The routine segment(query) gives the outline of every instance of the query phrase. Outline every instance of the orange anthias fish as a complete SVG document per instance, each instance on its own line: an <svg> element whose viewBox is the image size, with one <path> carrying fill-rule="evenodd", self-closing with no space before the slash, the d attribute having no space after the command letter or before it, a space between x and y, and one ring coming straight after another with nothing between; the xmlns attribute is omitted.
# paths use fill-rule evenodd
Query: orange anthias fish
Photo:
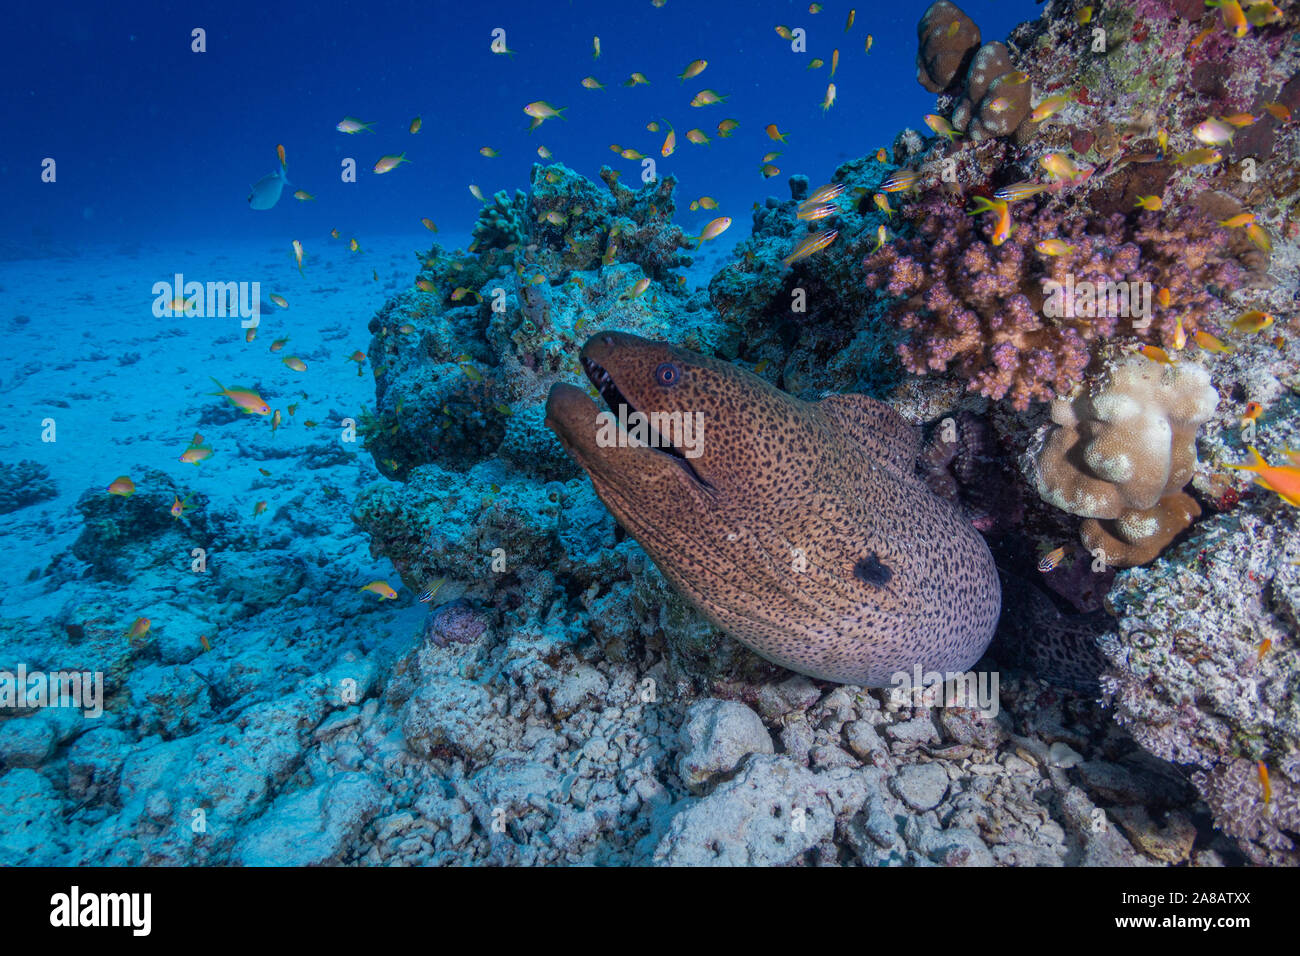
<svg viewBox="0 0 1300 956"><path fill-rule="evenodd" d="M134 642L147 636L151 628L151 622L149 618L141 616L136 618L133 623L127 631L123 632L123 636Z"/></svg>
<svg viewBox="0 0 1300 956"><path fill-rule="evenodd" d="M1287 503L1300 508L1300 467L1293 460L1291 464L1272 467L1253 445L1247 447L1251 457L1251 462L1239 464L1228 464L1230 468L1252 472L1255 476L1255 482L1261 486L1276 493Z"/></svg>
<svg viewBox="0 0 1300 956"><path fill-rule="evenodd" d="M255 392L248 389L227 389L217 380L213 376L212 380L217 384L219 391L211 394L227 397L235 405L249 414L266 415L270 414L269 405Z"/></svg>
<svg viewBox="0 0 1300 956"><path fill-rule="evenodd" d="M1199 347L1208 351L1221 354L1231 354L1236 350L1232 347L1227 345L1213 335L1203 330L1197 330L1193 336L1196 343Z"/></svg>
<svg viewBox="0 0 1300 956"><path fill-rule="evenodd" d="M182 463L198 464L212 456L214 449L210 446L204 445L201 434L196 433L189 445L178 459Z"/></svg>
<svg viewBox="0 0 1300 956"><path fill-rule="evenodd" d="M380 600L391 600L396 598L397 594L395 590L383 580L376 580L360 588L359 591L368 591L377 595Z"/></svg>
<svg viewBox="0 0 1300 956"><path fill-rule="evenodd" d="M402 153L386 155L380 158L374 165L373 170L374 174L384 174L394 169L399 165L411 162L405 158L405 152Z"/></svg>
<svg viewBox="0 0 1300 956"><path fill-rule="evenodd" d="M174 494L174 500L169 512L173 518L179 520L196 506L188 504L192 494L188 496L183 500Z"/></svg>
<svg viewBox="0 0 1300 956"><path fill-rule="evenodd" d="M135 493L136 488L132 479L128 476L121 476L116 479L108 486L107 491L110 494L128 498Z"/></svg>
<svg viewBox="0 0 1300 956"><path fill-rule="evenodd" d="M702 245L703 241L714 239L723 232L728 229L732 222L731 217L720 217L713 220L705 226L698 238L697 245L697 249Z"/></svg>
<svg viewBox="0 0 1300 956"><path fill-rule="evenodd" d="M976 215L987 212L992 212L996 214L997 218L991 238L993 245L998 246L1004 243L1011 233L1011 220L1009 212L1009 203L1005 200L991 199L981 196L975 196L972 201L975 207L969 214Z"/></svg>

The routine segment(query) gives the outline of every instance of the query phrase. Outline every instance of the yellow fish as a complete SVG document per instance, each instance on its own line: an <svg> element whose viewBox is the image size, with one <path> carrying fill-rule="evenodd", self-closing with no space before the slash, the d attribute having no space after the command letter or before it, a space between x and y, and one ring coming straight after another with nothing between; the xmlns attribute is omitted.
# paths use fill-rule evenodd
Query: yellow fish
<svg viewBox="0 0 1300 956"><path fill-rule="evenodd" d="M540 158L544 159L548 159L552 158L552 153L545 145L539 145L537 152Z"/></svg>
<svg viewBox="0 0 1300 956"><path fill-rule="evenodd" d="M306 371L307 367L306 363L296 356L292 356L282 359L283 364L292 370L298 372ZM279 414L277 410L276 415Z"/></svg>
<svg viewBox="0 0 1300 956"><path fill-rule="evenodd" d="M282 417L280 412L277 408L273 414L271 421L272 435L274 435L282 423Z"/></svg>
<svg viewBox="0 0 1300 956"><path fill-rule="evenodd" d="M217 384L219 391L212 394L226 397L233 404L241 409L247 414L266 415L270 413L270 409L257 393L249 389L226 389L219 381L212 377L213 382Z"/></svg>
<svg viewBox="0 0 1300 956"><path fill-rule="evenodd" d="M648 85L649 81L642 72L633 72L628 79L623 82L623 85L627 87L633 87L637 85Z"/></svg>
<svg viewBox="0 0 1300 956"><path fill-rule="evenodd" d="M425 228L432 232L437 232L438 230L436 225L429 217L423 217L420 221Z"/></svg>
<svg viewBox="0 0 1300 956"><path fill-rule="evenodd" d="M410 134L415 134L419 133L422 126L422 120L420 116L416 116L409 124L409 130Z"/></svg>
<svg viewBox="0 0 1300 956"><path fill-rule="evenodd" d="M1074 98L1074 90L1059 95L1047 98L1039 103L1032 111L1030 115L1031 121L1037 123L1045 120L1061 110Z"/></svg>
<svg viewBox="0 0 1300 956"><path fill-rule="evenodd" d="M1200 148L1177 154L1173 157L1173 162L1177 165L1208 165L1221 162L1223 157L1219 151L1207 148Z"/></svg>
<svg viewBox="0 0 1300 956"><path fill-rule="evenodd" d="M1078 176L1081 171L1080 167L1062 152L1051 152L1040 158L1040 164L1050 175L1059 180L1071 179Z"/></svg>
<svg viewBox="0 0 1300 956"><path fill-rule="evenodd" d="M133 641L141 639L149 634L151 627L151 622L149 618L141 616L136 619L127 631L123 632L123 636Z"/></svg>
<svg viewBox="0 0 1300 956"><path fill-rule="evenodd" d="M337 228L332 228L330 234L330 236L335 239L340 238L339 232Z"/></svg>
<svg viewBox="0 0 1300 956"><path fill-rule="evenodd" d="M299 189L293 193L294 198L303 201L314 201L315 197L306 191Z"/></svg>
<svg viewBox="0 0 1300 956"><path fill-rule="evenodd" d="M783 259L783 264L788 267L794 263L806 258L828 247L838 237L838 230L826 230L810 235L800 243L792 253Z"/></svg>
<svg viewBox="0 0 1300 956"><path fill-rule="evenodd" d="M739 125L738 121L730 117L719 122L717 128L717 132L720 137L725 138L729 137L731 134Z"/></svg>
<svg viewBox="0 0 1300 956"><path fill-rule="evenodd" d="M661 155L666 158L675 152L676 144L675 131L670 127L663 144L661 148Z"/></svg>
<svg viewBox="0 0 1300 956"><path fill-rule="evenodd" d="M763 164L760 170L764 178L771 178L780 173L780 169L771 163Z"/></svg>
<svg viewBox="0 0 1300 956"><path fill-rule="evenodd" d="M1143 196L1139 195L1135 206L1150 211L1161 211L1163 203L1160 197L1153 195Z"/></svg>
<svg viewBox="0 0 1300 956"><path fill-rule="evenodd" d="M819 58L813 58L806 69L812 70L821 68L824 64L823 60Z"/></svg>
<svg viewBox="0 0 1300 956"><path fill-rule="evenodd" d="M361 248L357 239L355 238L351 238L349 244L349 248L351 252L357 253L361 253Z"/></svg>
<svg viewBox="0 0 1300 956"><path fill-rule="evenodd" d="M213 447L202 444L202 436L196 433L189 445L178 459L182 463L198 464L210 457L214 452Z"/></svg>
<svg viewBox="0 0 1300 956"><path fill-rule="evenodd" d="M1292 115L1290 109L1280 102L1270 102L1261 105L1263 109L1280 122L1290 122Z"/></svg>
<svg viewBox="0 0 1300 956"><path fill-rule="evenodd" d="M129 476L119 476L106 488L109 494L128 498L135 493L136 489L135 484Z"/></svg>
<svg viewBox="0 0 1300 956"><path fill-rule="evenodd" d="M604 89L604 85L591 76L581 79L581 85L585 88L591 90L600 90Z"/></svg>
<svg viewBox="0 0 1300 956"><path fill-rule="evenodd" d="M924 118L925 123L938 135L945 136L951 141L955 137L962 134L954 128L948 120L941 116L934 114L926 114Z"/></svg>
<svg viewBox="0 0 1300 956"><path fill-rule="evenodd" d="M484 146L479 149L480 154L487 158L495 158L498 154L494 148L488 146Z"/></svg>
<svg viewBox="0 0 1300 956"><path fill-rule="evenodd" d="M787 142L788 133L781 133L776 124L769 124L765 129L766 134L774 141L779 141L783 143Z"/></svg>
<svg viewBox="0 0 1300 956"><path fill-rule="evenodd" d="M1206 6L1220 8L1224 26L1232 31L1237 38L1244 37L1249 30L1249 24L1238 0L1206 0Z"/></svg>
<svg viewBox="0 0 1300 956"><path fill-rule="evenodd" d="M865 41L865 48L864 53L869 54L874 43L874 39L872 35L868 34Z"/></svg>
<svg viewBox="0 0 1300 956"><path fill-rule="evenodd" d="M852 27L854 23L856 13L855 9L850 9L845 25L844 32L848 32Z"/></svg>
<svg viewBox="0 0 1300 956"><path fill-rule="evenodd" d="M1274 318L1271 314L1257 310L1252 310L1244 313L1235 320L1230 327L1234 332L1251 334L1260 332L1274 324Z"/></svg>
<svg viewBox="0 0 1300 956"><path fill-rule="evenodd" d="M1272 251L1271 239L1269 237L1267 232L1257 223L1253 222L1246 226L1246 234L1250 241L1263 251L1267 253Z"/></svg>
<svg viewBox="0 0 1300 956"><path fill-rule="evenodd" d="M1247 226L1251 224L1255 221L1255 214L1246 212L1223 220L1219 221L1219 225L1230 228L1238 228Z"/></svg>
<svg viewBox="0 0 1300 956"><path fill-rule="evenodd" d="M405 152L398 154L392 154L383 156L375 164L372 171L377 174L381 174L386 173L394 169L401 164L411 162L405 158Z"/></svg>
<svg viewBox="0 0 1300 956"><path fill-rule="evenodd" d="M593 36L593 59L598 59L601 54L601 42L599 36Z"/></svg>
<svg viewBox="0 0 1300 956"><path fill-rule="evenodd" d="M1011 233L1011 224L1008 201L995 199L991 200L981 196L975 196L972 201L975 207L970 214L977 215L986 212L993 212L997 217L991 239L994 246L999 246L1004 243Z"/></svg>
<svg viewBox="0 0 1300 956"><path fill-rule="evenodd" d="M827 112L835 102L836 96L836 87L834 83L829 83L824 99L821 105L822 112Z"/></svg>
<svg viewBox="0 0 1300 956"><path fill-rule="evenodd" d="M287 167L287 163L284 146L279 143L276 147L277 156L282 167Z"/></svg>
<svg viewBox="0 0 1300 956"><path fill-rule="evenodd" d="M301 242L296 239L292 241L292 247L298 270L302 273L303 255L303 248Z"/></svg>
<svg viewBox="0 0 1300 956"><path fill-rule="evenodd" d="M367 124L357 119L350 117L346 117L336 125L336 130L349 134L353 134L363 131L372 131L373 124Z"/></svg>
<svg viewBox="0 0 1300 956"><path fill-rule="evenodd" d="M1214 353L1225 354L1233 354L1234 348L1227 345L1211 334L1203 330L1199 330L1194 333L1193 338L1197 345L1203 349Z"/></svg>
<svg viewBox="0 0 1300 956"><path fill-rule="evenodd" d="M396 598L397 594L395 590L383 580L375 580L359 589L359 591L367 591L376 594L380 600L391 600Z"/></svg>
<svg viewBox="0 0 1300 956"><path fill-rule="evenodd" d="M1194 137L1202 143L1211 146L1219 145L1232 142L1235 132L1235 128L1223 120L1212 117L1198 124L1193 130Z"/></svg>
<svg viewBox="0 0 1300 956"><path fill-rule="evenodd" d="M1075 247L1058 238L1052 238L1036 243L1035 248L1041 253L1051 256L1059 256L1067 254L1074 251Z"/></svg>
<svg viewBox="0 0 1300 956"><path fill-rule="evenodd" d="M278 294L272 293L268 297L273 304L282 309L288 309L289 306L286 300Z"/></svg>
<svg viewBox="0 0 1300 956"><path fill-rule="evenodd" d="M729 98L723 96L710 89L706 89L699 92L691 101L690 105L696 108L724 102Z"/></svg>
<svg viewBox="0 0 1300 956"><path fill-rule="evenodd" d="M686 133L686 139L693 144L700 145L709 143L710 139L700 129L692 129Z"/></svg>
<svg viewBox="0 0 1300 956"><path fill-rule="evenodd" d="M193 510L195 506L188 504L192 494L188 496L183 500L174 494L174 500L170 508L169 513L173 518L178 520L185 516L189 511Z"/></svg>
<svg viewBox="0 0 1300 956"><path fill-rule="evenodd" d="M884 223L878 226L877 235L877 242L870 252L873 253L882 248L888 239L888 233Z"/></svg>
<svg viewBox="0 0 1300 956"><path fill-rule="evenodd" d="M781 25L777 25L774 29L779 36L788 41L793 39L793 35L789 27Z"/></svg>
<svg viewBox="0 0 1300 956"><path fill-rule="evenodd" d="M1166 352L1158 346L1152 345L1146 345L1139 350L1142 355L1151 361L1167 365L1175 364Z"/></svg>
<svg viewBox="0 0 1300 956"><path fill-rule="evenodd" d="M838 49L834 49L832 54L830 74L830 77L833 78L837 70L839 59L839 53Z"/></svg>
<svg viewBox="0 0 1300 956"><path fill-rule="evenodd" d="M695 77L704 71L708 64L706 60L698 59L691 62L678 77L679 81Z"/></svg>
<svg viewBox="0 0 1300 956"><path fill-rule="evenodd" d="M649 286L651 279L648 277L643 277L634 284L627 296L629 300L637 298L643 294Z"/></svg>
<svg viewBox="0 0 1300 956"><path fill-rule="evenodd" d="M698 250L704 241L711 240L715 238L728 229L732 222L731 217L718 217L707 224L696 241Z"/></svg>
<svg viewBox="0 0 1300 956"><path fill-rule="evenodd" d="M1252 459L1248 462L1240 464L1228 464L1229 468L1253 472L1257 484L1276 493L1289 505L1300 507L1300 467L1292 460L1291 464L1276 466L1270 465L1254 447L1247 446Z"/></svg>
<svg viewBox="0 0 1300 956"><path fill-rule="evenodd" d="M873 196L873 201L877 207L888 217L892 217L893 211L890 206L886 195L882 193L875 193Z"/></svg>

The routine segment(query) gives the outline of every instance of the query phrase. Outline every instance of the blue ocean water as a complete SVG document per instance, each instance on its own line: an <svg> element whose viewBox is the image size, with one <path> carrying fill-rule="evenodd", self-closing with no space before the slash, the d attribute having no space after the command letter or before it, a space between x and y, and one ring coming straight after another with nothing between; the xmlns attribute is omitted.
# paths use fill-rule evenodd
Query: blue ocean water
<svg viewBox="0 0 1300 956"><path fill-rule="evenodd" d="M322 241L334 227L351 236L418 232L421 216L454 233L467 233L480 205L467 188L476 183L484 193L525 188L538 146L592 180L608 164L632 182L642 167L609 151L612 143L656 158L658 174L678 177L679 222L694 230L714 217L705 210L688 213L688 201L708 194L735 223L731 244L745 236L751 203L785 190L785 178L796 172L824 182L839 163L886 146L903 127L919 128L934 99L915 80L916 23L927 3L857 3L854 27L844 30L850 3L828 3L815 15L806 3L618 0L539 3L191 3L131 2L119 4L76 3L22 4L12 9L0 45L6 121L0 159L1 239L24 243L35 235L69 248L88 241L130 242L222 238ZM276 144L285 146L290 182L317 197L314 202L285 200L267 213L252 212L246 202L249 185L277 167ZM975 0L963 8L995 39L1040 9L1030 1ZM566 111L530 134L523 106L540 99ZM773 29L778 24L806 30L806 52L796 53ZM379 177L369 171L381 155L405 153L410 163ZM677 150L660 157L664 134L645 130L653 120L677 130ZM345 136L334 128L347 115L373 124L373 132ZM839 50L835 105L822 111L834 50ZM722 104L691 108L690 99L704 88L728 97ZM760 159L773 150L781 174L765 182ZM357 182L342 183L339 164L349 156L358 164ZM709 63L704 73L683 82L676 76L701 57ZM686 143L686 132L697 127L713 140L707 147ZM717 136L717 124L726 117L740 122L729 140ZM494 55L490 48L497 29L514 55ZM42 182L42 161L57 161L57 182ZM763 131L773 122L789 139L776 144ZM207 52L192 52L194 30L203 30ZM649 85L622 86L633 71L645 74ZM580 86L588 75L605 85L601 91ZM407 132L416 115L424 122L417 136Z"/></svg>

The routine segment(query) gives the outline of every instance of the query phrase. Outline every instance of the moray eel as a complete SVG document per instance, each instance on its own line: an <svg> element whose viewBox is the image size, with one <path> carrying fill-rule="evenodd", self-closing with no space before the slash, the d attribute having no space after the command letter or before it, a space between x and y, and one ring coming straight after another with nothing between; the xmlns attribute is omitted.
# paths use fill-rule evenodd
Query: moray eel
<svg viewBox="0 0 1300 956"><path fill-rule="evenodd" d="M660 427L645 443L611 441L609 418L581 389L562 383L551 387L545 419L570 455L586 470L601 500L680 592L722 630L772 662L814 678L864 686L887 686L895 673L966 671L979 659L992 638L1000 610L1000 584L988 546L952 505L934 495L913 472L919 444L915 430L888 406L862 395L836 395L811 404L777 390L756 375L714 358L617 331L594 334L581 351L581 366L614 414L623 409L630 427L637 411ZM702 426L698 435L674 427L673 412Z"/></svg>

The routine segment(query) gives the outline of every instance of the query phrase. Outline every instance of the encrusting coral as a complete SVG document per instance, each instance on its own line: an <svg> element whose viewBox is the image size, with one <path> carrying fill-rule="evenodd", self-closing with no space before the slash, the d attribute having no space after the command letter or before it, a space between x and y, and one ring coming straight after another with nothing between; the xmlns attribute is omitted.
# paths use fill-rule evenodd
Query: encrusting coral
<svg viewBox="0 0 1300 956"><path fill-rule="evenodd" d="M1030 478L1042 498L1062 510L1089 518L1082 529L1084 542L1091 552L1102 547L1108 565L1126 567L1148 563L1201 513L1195 501L1181 491L1193 475L1197 462L1195 441L1198 428L1211 417L1219 399L1206 370L1195 364L1162 365L1131 355L1110 367L1079 395L1054 401L1051 407L1052 425L1046 428L1026 457Z"/></svg>

